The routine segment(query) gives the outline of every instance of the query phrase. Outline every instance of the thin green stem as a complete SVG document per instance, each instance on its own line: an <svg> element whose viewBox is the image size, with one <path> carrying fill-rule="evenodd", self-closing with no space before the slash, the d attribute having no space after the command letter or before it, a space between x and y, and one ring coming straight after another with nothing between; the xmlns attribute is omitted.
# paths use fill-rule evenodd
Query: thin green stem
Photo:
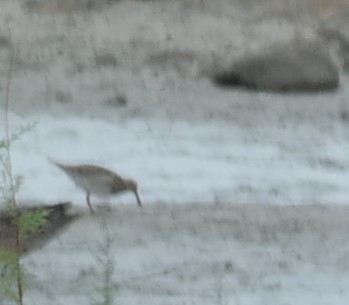
<svg viewBox="0 0 349 305"><path fill-rule="evenodd" d="M5 139L6 143L5 147L6 155L6 169L9 181L10 201L11 206L17 215L17 208L16 189L14 181L13 172L11 153L11 147L10 124L9 113L11 85L12 85L12 78L14 62L15 54L15 49L12 47L10 50L10 64L8 73L7 78L5 98ZM17 289L18 297L17 301L18 305L23 305L23 300L22 269L20 260L21 246L21 236L20 227L17 221L16 224L16 250L17 258L16 262L17 276Z"/></svg>

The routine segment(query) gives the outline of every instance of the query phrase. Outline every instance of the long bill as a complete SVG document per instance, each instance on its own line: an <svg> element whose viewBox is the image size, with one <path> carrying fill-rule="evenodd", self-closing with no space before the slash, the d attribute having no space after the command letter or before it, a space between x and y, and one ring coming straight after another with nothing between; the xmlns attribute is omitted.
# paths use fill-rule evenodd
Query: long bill
<svg viewBox="0 0 349 305"><path fill-rule="evenodd" d="M142 204L142 203L140 199L139 195L137 191L134 191L134 193L136 197L138 206L140 206L141 208Z"/></svg>

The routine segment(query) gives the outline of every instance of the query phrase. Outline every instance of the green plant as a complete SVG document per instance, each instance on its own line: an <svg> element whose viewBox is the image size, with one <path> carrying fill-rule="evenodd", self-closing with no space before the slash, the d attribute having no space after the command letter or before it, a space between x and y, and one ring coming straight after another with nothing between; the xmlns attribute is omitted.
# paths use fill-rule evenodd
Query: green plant
<svg viewBox="0 0 349 305"><path fill-rule="evenodd" d="M6 119L6 130L5 139L0 141L0 148L4 152L0 154L1 170L1 174L0 195L1 203L10 213L16 221L15 230L15 242L16 246L15 250L9 250L5 248L0 249L0 263L3 267L1 277L0 291L6 296L13 300L16 304L23 305L23 277L22 268L20 260L21 246L21 232L19 222L19 216L17 219L17 204L16 195L23 181L22 177L18 176L14 176L12 168L11 157L11 144L18 138L17 135L11 136L10 137L8 125L8 119Z"/></svg>
<svg viewBox="0 0 349 305"><path fill-rule="evenodd" d="M10 57L10 65L7 77L5 100L5 137L0 143L0 147L3 151L0 158L1 164L1 175L2 179L0 188L1 194L1 203L7 207L15 217L17 208L16 193L21 185L22 179L19 177L14 177L11 158L11 144L20 137L19 133L12 136L10 132L9 115L10 92L13 70L14 52L11 48ZM19 225L16 225L15 236L16 251L4 249L2 249L1 257L5 260L1 262L4 267L2 273L2 286L0 287L5 295L15 301L19 305L23 305L23 279L22 268L20 260L21 241L20 236L20 230Z"/></svg>
<svg viewBox="0 0 349 305"><path fill-rule="evenodd" d="M15 246L11 248L0 247L0 267L2 267L0 277L0 292L18 305L23 305L23 293L25 281L24 269L21 263L21 259L23 240L41 227L45 223L47 216L47 212L43 211L38 211L21 213L18 207L16 195L23 181L23 177L13 173L11 153L12 144L32 128L32 124L20 128L14 133L10 133L9 112L10 96L14 54L14 49L11 49L10 68L7 77L7 81L5 99L5 120L4 125L5 133L4 138L0 140L0 205L4 207L8 215L8 223L3 227L9 228L8 237L12 242L12 238Z"/></svg>

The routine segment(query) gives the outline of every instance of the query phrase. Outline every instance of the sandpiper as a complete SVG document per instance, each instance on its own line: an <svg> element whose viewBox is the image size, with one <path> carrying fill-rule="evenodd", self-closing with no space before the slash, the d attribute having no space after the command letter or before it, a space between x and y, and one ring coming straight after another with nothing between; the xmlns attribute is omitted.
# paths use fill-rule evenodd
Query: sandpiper
<svg viewBox="0 0 349 305"><path fill-rule="evenodd" d="M137 184L134 180L123 178L111 170L98 166L85 164L77 165L66 165L50 160L53 163L62 170L74 181L77 186L86 192L86 201L92 214L94 212L90 202L90 194L95 194L101 196L108 196L118 194L123 192L130 191L134 193L136 197L137 203L140 207L142 204L138 192Z"/></svg>

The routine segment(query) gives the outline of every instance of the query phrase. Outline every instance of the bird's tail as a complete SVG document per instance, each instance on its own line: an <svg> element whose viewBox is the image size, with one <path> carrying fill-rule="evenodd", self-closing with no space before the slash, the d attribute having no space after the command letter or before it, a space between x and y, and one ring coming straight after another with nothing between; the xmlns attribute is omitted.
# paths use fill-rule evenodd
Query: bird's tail
<svg viewBox="0 0 349 305"><path fill-rule="evenodd" d="M48 161L59 168L64 170L65 169L65 165L62 164L54 160L50 157L46 158L48 159Z"/></svg>

